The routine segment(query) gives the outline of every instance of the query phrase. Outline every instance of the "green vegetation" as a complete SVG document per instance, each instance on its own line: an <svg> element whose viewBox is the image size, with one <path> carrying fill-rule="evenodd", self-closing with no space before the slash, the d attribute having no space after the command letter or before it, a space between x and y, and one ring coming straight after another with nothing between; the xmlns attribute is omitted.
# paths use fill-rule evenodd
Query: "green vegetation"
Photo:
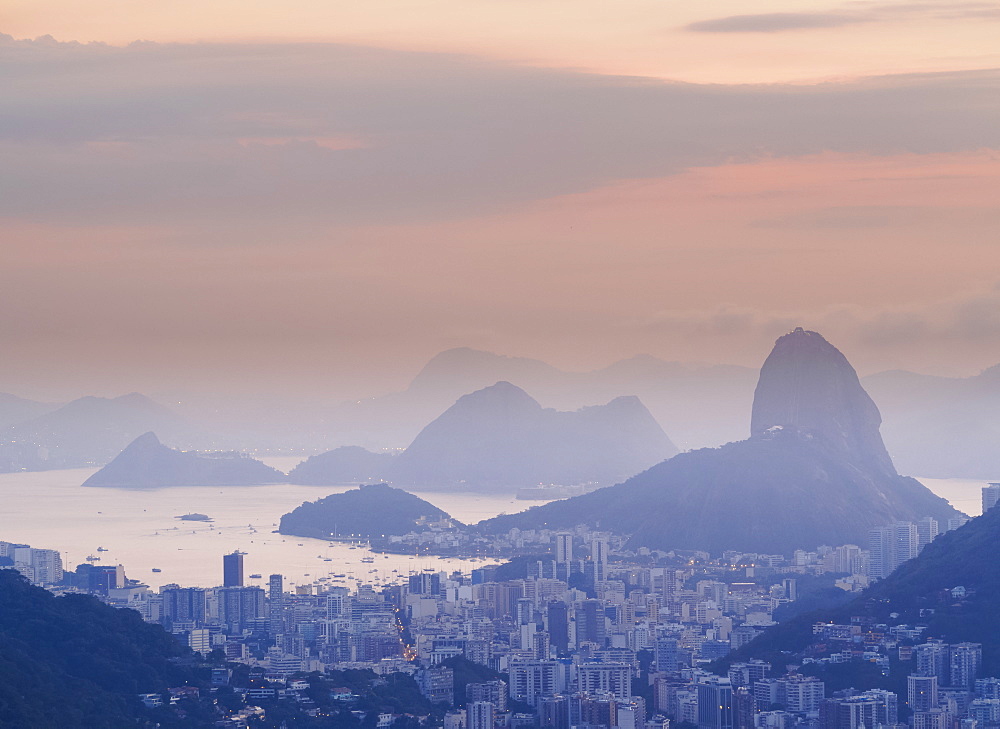
<svg viewBox="0 0 1000 729"><path fill-rule="evenodd" d="M198 682L206 676L180 660L190 652L159 626L145 623L135 611L113 609L88 596L72 595L57 598L45 590L30 585L17 571L0 569L0 726L39 729L78 727L82 729L112 729L133 724L144 713L137 694L161 692L170 687Z"/></svg>
<svg viewBox="0 0 1000 729"><path fill-rule="evenodd" d="M400 535L412 531L421 517L428 517L433 519L450 518L448 514L424 500L405 491L382 484L372 484L342 493L331 495L313 502L306 502L281 518L279 532L283 534L324 539L334 535L359 535L365 537L379 537L385 535Z"/></svg>
<svg viewBox="0 0 1000 729"><path fill-rule="evenodd" d="M925 636L939 638L951 643L967 641L981 643L983 647L983 669L986 675L996 675L1000 670L1000 631L996 631L996 607L1000 602L1000 569L997 565L994 550L1000 542L1000 509L993 509L960 528L942 535L926 547L918 557L905 563L886 579L876 583L846 604L826 604L813 611L801 614L766 632L748 645L728 657L718 666L755 657L782 664L790 662L813 642L812 625L818 622L849 623L853 620L890 624L928 625ZM954 596L952 590L957 587L965 588L966 596Z"/></svg>

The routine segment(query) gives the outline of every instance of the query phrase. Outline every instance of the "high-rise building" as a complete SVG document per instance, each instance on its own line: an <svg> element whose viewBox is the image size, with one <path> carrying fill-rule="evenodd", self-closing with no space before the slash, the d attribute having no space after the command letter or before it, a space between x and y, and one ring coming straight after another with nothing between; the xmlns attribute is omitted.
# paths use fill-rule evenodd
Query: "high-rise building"
<svg viewBox="0 0 1000 729"><path fill-rule="evenodd" d="M782 585L785 598L792 601L797 600L797 581L793 578L786 578L782 580Z"/></svg>
<svg viewBox="0 0 1000 729"><path fill-rule="evenodd" d="M951 717L949 713L939 708L935 708L930 710L921 712L914 712L912 719L913 723L913 729L948 729L950 724Z"/></svg>
<svg viewBox="0 0 1000 729"><path fill-rule="evenodd" d="M579 719L574 724L590 727L601 728L606 727L610 729L617 726L617 704L614 698L609 696L591 696L584 694L577 694L572 701L576 704L576 710L571 712Z"/></svg>
<svg viewBox="0 0 1000 729"><path fill-rule="evenodd" d="M771 679L765 678L755 682L753 686L753 692L756 705L759 710L764 711L776 704L784 704L785 699L783 693L784 685L779 679Z"/></svg>
<svg viewBox="0 0 1000 729"><path fill-rule="evenodd" d="M668 672L675 672L679 670L680 666L680 657L677 638L670 636L664 636L656 639L654 647L654 666L657 671Z"/></svg>
<svg viewBox="0 0 1000 729"><path fill-rule="evenodd" d="M273 637L285 632L284 615L284 603L283 576L280 574L270 574L268 581L268 602L269 634Z"/></svg>
<svg viewBox="0 0 1000 729"><path fill-rule="evenodd" d="M713 676L703 677L696 685L697 693L697 724L700 729L733 729L734 725L733 692L729 679Z"/></svg>
<svg viewBox="0 0 1000 729"><path fill-rule="evenodd" d="M546 625L550 638L550 642L559 654L565 654L569 648L569 630L568 607L565 602L554 600L548 603L546 607Z"/></svg>
<svg viewBox="0 0 1000 729"><path fill-rule="evenodd" d="M1000 700L982 698L971 701L968 710L969 718L975 719L978 726L982 726L997 725L1000 721Z"/></svg>
<svg viewBox="0 0 1000 729"><path fill-rule="evenodd" d="M597 599L588 599L578 603L574 612L577 646L584 642L592 642L603 648L606 638L606 618L603 604Z"/></svg>
<svg viewBox="0 0 1000 729"><path fill-rule="evenodd" d="M515 660L510 664L509 671L510 684L509 689L512 698L535 706L541 698L553 696L562 691L563 687L562 674L562 664L553 660Z"/></svg>
<svg viewBox="0 0 1000 729"><path fill-rule="evenodd" d="M996 482L990 482L987 486L982 488L982 509L983 513L994 507L1000 500L1000 483Z"/></svg>
<svg viewBox="0 0 1000 729"><path fill-rule="evenodd" d="M468 704L466 709L468 729L494 729L496 709L492 703L485 701L477 701Z"/></svg>
<svg viewBox="0 0 1000 729"><path fill-rule="evenodd" d="M184 588L174 585L161 588L161 621L182 622L190 622L200 626L206 620L206 589L192 587Z"/></svg>
<svg viewBox="0 0 1000 729"><path fill-rule="evenodd" d="M573 561L573 537L572 533L564 532L560 532L555 535L555 561L559 564L565 564Z"/></svg>
<svg viewBox="0 0 1000 729"><path fill-rule="evenodd" d="M751 689L757 681L763 680L767 675L771 668L771 664L760 660L754 659L745 663L733 663L730 667L728 676L733 687L747 687ZM657 665L657 670L666 670L660 669Z"/></svg>
<svg viewBox="0 0 1000 729"><path fill-rule="evenodd" d="M223 587L242 587L244 583L244 574L243 559L244 555L237 550L232 553L223 556Z"/></svg>
<svg viewBox="0 0 1000 729"><path fill-rule="evenodd" d="M519 598L516 603L515 608L515 623L522 626L527 624L533 622L534 607L533 602L530 598Z"/></svg>
<svg viewBox="0 0 1000 729"><path fill-rule="evenodd" d="M450 668L440 665L422 669L416 673L416 681L423 696L433 703L444 703L449 705L454 703L454 671ZM492 729L492 725L487 728Z"/></svg>
<svg viewBox="0 0 1000 729"><path fill-rule="evenodd" d="M431 596L436 596L440 594L441 588L441 576L437 573L421 573L412 575L408 579L408 585L410 594L415 594Z"/></svg>
<svg viewBox="0 0 1000 729"><path fill-rule="evenodd" d="M443 729L467 729L467 713L465 709L451 711L446 713L443 718Z"/></svg>
<svg viewBox="0 0 1000 729"><path fill-rule="evenodd" d="M577 667L578 692L593 695L603 693L613 694L616 699L625 699L632 696L632 686L633 668L627 663L584 663Z"/></svg>
<svg viewBox="0 0 1000 729"><path fill-rule="evenodd" d="M644 698L637 696L632 696L625 700L619 700L616 704L616 726L620 729L645 729L646 709L646 703Z"/></svg>
<svg viewBox="0 0 1000 729"><path fill-rule="evenodd" d="M828 556L829 563L829 570L836 573L859 574L867 573L869 555L856 545L849 544L834 548Z"/></svg>
<svg viewBox="0 0 1000 729"><path fill-rule="evenodd" d="M869 532L869 544L870 554L869 575L874 578L885 578L901 564L918 555L918 532L917 525L910 522L896 522L887 526L874 529Z"/></svg>
<svg viewBox="0 0 1000 729"><path fill-rule="evenodd" d="M346 587L338 586L331 589L326 596L326 605L327 619L332 620L350 615L349 606L349 592Z"/></svg>
<svg viewBox="0 0 1000 729"><path fill-rule="evenodd" d="M608 561L609 545L608 538L603 535L598 536L596 535L591 538L591 559L594 564L594 580L598 581L606 579Z"/></svg>
<svg viewBox="0 0 1000 729"><path fill-rule="evenodd" d="M947 531L950 531L959 528L968 522L969 518L963 515L953 517L948 519L947 526Z"/></svg>
<svg viewBox="0 0 1000 729"><path fill-rule="evenodd" d="M931 517L924 517L917 522L918 552L923 550L925 546L933 541L939 535L939 523Z"/></svg>
<svg viewBox="0 0 1000 729"><path fill-rule="evenodd" d="M207 656L212 650L210 631L205 628L199 628L190 631L189 636L188 643L191 650Z"/></svg>
<svg viewBox="0 0 1000 729"><path fill-rule="evenodd" d="M947 686L950 680L949 646L940 641L931 641L914 647L913 652L915 663L914 675L922 676L936 676L938 680L938 686Z"/></svg>
<svg viewBox="0 0 1000 729"><path fill-rule="evenodd" d="M532 646L533 654L536 659L546 659L550 658L551 646L549 633L544 631L539 631L532 634Z"/></svg>
<svg viewBox="0 0 1000 729"><path fill-rule="evenodd" d="M975 688L975 693L983 698L990 699L1000 699L1000 678L990 677L989 678L977 679L974 684Z"/></svg>
<svg viewBox="0 0 1000 729"><path fill-rule="evenodd" d="M570 729L570 713L569 698L565 696L541 697L537 703L539 725L541 729Z"/></svg>
<svg viewBox="0 0 1000 729"><path fill-rule="evenodd" d="M76 572L80 586L90 592L108 595L110 590L123 588L126 583L126 577L123 565L94 565L90 563L86 563L77 566Z"/></svg>
<svg viewBox="0 0 1000 729"><path fill-rule="evenodd" d="M34 584L44 586L49 586L57 584L63 580L63 568L60 551L45 549L36 549L24 546L20 546L13 549L13 556L14 568Z"/></svg>
<svg viewBox="0 0 1000 729"><path fill-rule="evenodd" d="M925 712L938 707L938 677L934 675L910 675L907 680L907 704L912 712Z"/></svg>
<svg viewBox="0 0 1000 729"><path fill-rule="evenodd" d="M949 651L950 677L950 686L954 688L970 689L974 688L976 677L982 663L982 645L978 643L967 643L952 644Z"/></svg>
<svg viewBox="0 0 1000 729"><path fill-rule="evenodd" d="M265 591L259 587L223 587L217 589L218 607L220 622L225 625L230 632L240 632L248 628L251 622L265 617Z"/></svg>
<svg viewBox="0 0 1000 729"><path fill-rule="evenodd" d="M498 712L502 713L507 711L508 699L508 687L505 681L498 680L481 683L470 683L466 685L466 698L468 703L481 702L488 702L492 704Z"/></svg>
<svg viewBox="0 0 1000 729"><path fill-rule="evenodd" d="M798 675L783 679L779 679L783 684L782 692L785 698L784 702L788 711L794 713L809 713L818 711L820 703L825 698L825 687L824 682L813 676L803 676Z"/></svg>
<svg viewBox="0 0 1000 729"><path fill-rule="evenodd" d="M873 729L879 726L891 726L898 723L898 700L896 694L882 690L873 690L842 698L825 699L819 706L819 729Z"/></svg>
<svg viewBox="0 0 1000 729"><path fill-rule="evenodd" d="M755 725L754 719L756 715L756 708L752 690L746 686L733 686L733 703L734 725L735 729L754 729Z"/></svg>

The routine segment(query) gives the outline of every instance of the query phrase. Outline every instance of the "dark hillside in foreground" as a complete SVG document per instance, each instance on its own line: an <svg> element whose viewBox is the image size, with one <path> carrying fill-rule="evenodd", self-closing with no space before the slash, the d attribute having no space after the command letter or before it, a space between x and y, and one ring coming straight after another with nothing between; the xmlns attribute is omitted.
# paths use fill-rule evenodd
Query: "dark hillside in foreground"
<svg viewBox="0 0 1000 729"><path fill-rule="evenodd" d="M812 641L812 624L819 622L849 623L853 617L870 618L880 623L894 624L927 625L926 637L942 638L946 643L975 642L983 645L983 668L986 675L997 675L1000 671L1000 631L996 626L997 608L1000 603L1000 565L996 558L996 549L1000 541L1000 508L994 508L959 528L941 535L927 546L918 557L903 564L887 578L874 584L846 605L803 614L766 632L759 638L730 656L731 660L774 655L779 651L800 652ZM967 592L966 597L953 597L952 588L963 586Z"/></svg>
<svg viewBox="0 0 1000 729"><path fill-rule="evenodd" d="M159 626L145 623L136 611L112 608L89 596L73 595L57 598L45 590L30 585L17 571L0 568L0 727L31 729L112 729L137 725L138 718L144 715L137 694L163 691L196 679L192 671L170 661L189 652Z"/></svg>

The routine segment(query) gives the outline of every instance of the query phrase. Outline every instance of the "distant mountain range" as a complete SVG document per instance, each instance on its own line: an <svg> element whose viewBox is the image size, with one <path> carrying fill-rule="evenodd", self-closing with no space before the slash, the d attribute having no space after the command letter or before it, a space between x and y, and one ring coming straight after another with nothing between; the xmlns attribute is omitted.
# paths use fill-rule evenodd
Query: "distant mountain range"
<svg viewBox="0 0 1000 729"><path fill-rule="evenodd" d="M287 482L285 474L258 461L237 453L203 454L175 450L162 445L154 433L148 432L137 438L110 462L86 480L83 486L119 488L156 488L180 486L243 486Z"/></svg>
<svg viewBox="0 0 1000 729"><path fill-rule="evenodd" d="M958 513L914 479L898 476L879 435L880 414L845 357L818 334L799 329L779 339L761 370L753 404L750 439L678 455L616 486L483 522L478 527L495 533L513 528L570 528L580 523L631 535L633 545L665 549L701 549L715 554L728 550L790 554L794 549L850 543L866 544L868 529L897 520L914 520L928 515L942 521Z"/></svg>
<svg viewBox="0 0 1000 729"><path fill-rule="evenodd" d="M535 359L509 357L467 348L457 348L440 353L429 361L405 391L343 405L326 415L324 426L333 442L377 448L408 445L422 426L445 410L459 395L506 380L530 392L545 406L566 410L607 401L622 394L635 394L683 450L711 447L745 438L757 375L753 368L725 365L700 365L665 361L649 355L639 355L591 372L567 372ZM883 433L890 455L904 472L940 478L1000 479L1000 387L1000 364L972 378L947 378L894 370L862 378L862 382L880 408L884 419Z"/></svg>
<svg viewBox="0 0 1000 729"><path fill-rule="evenodd" d="M348 403L326 414L324 426L333 442L376 449L407 446L426 424L440 415L461 396L505 380L530 393L545 407L566 411L604 403L623 395L636 395L682 449L714 445L745 437L745 419L751 404L756 371L751 368L723 365L695 365L667 362L648 355L640 355L592 372L565 372L539 360L504 356L468 348L455 348L438 354L420 371L404 392Z"/></svg>
<svg viewBox="0 0 1000 729"><path fill-rule="evenodd" d="M155 431L178 445L198 439L199 429L167 408L138 393L113 398L84 397L55 408L36 403L28 407L41 411L36 416L0 430L0 471L70 468L106 464L127 445L144 432Z"/></svg>
<svg viewBox="0 0 1000 729"><path fill-rule="evenodd" d="M1000 480L1000 364L975 376L966 378L946 378L895 370L866 377L863 382L886 415L883 432L887 446L897 466L907 472L929 477Z"/></svg>
<svg viewBox="0 0 1000 729"><path fill-rule="evenodd" d="M551 483L566 485L589 483L609 484L618 482L678 452L674 445L637 397L618 397L605 405L586 407L570 413L544 408L523 390L507 382L500 382L460 397L454 405L420 431L410 446L397 457L375 454L356 448L342 448L311 458L293 470L289 477L293 483L332 484L379 477L398 485L423 489L509 489Z"/></svg>
<svg viewBox="0 0 1000 729"><path fill-rule="evenodd" d="M330 407L293 402L254 407L252 403L227 403L217 399L199 409L187 402L182 416L137 393L116 398L85 397L67 404L43 403L0 393L0 472L102 465L136 437L152 429L173 446L203 449L298 448L312 450L353 445L376 451L409 446L423 428L466 394L505 380L531 393L543 407L568 410L607 402L622 395L636 395L682 450L712 447L745 438L757 372L747 367L680 364L641 354L592 372L567 372L535 359L508 357L466 347L441 352L427 363L405 391ZM972 378L946 378L893 370L869 376L862 380L884 416L883 434L889 452L900 470L920 476L1000 480L1000 364Z"/></svg>
<svg viewBox="0 0 1000 729"><path fill-rule="evenodd" d="M39 402L23 398L7 393L0 393L0 430L35 418L60 408L61 404Z"/></svg>

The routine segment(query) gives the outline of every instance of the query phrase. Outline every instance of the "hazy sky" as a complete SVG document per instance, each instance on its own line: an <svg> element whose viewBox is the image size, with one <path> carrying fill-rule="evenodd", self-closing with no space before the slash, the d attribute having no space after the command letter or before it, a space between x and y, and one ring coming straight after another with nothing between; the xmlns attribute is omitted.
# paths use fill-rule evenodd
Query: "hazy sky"
<svg viewBox="0 0 1000 729"><path fill-rule="evenodd" d="M678 2L674 0L381 0L374 2L243 0L0 0L0 307L0 391L47 397L217 388L230 392L321 392L331 397L367 395L401 386L437 350L465 345L587 370L642 351L673 360L760 364L776 336L797 325L820 330L864 372L895 367L964 376L1000 360L1000 2Z"/></svg>

